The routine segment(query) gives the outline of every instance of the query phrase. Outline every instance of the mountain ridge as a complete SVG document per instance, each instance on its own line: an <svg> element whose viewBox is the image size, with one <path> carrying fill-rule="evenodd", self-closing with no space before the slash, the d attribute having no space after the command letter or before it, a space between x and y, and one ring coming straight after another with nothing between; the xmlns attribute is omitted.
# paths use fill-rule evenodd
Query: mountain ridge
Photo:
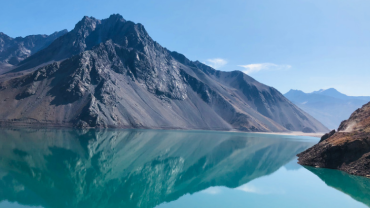
<svg viewBox="0 0 370 208"><path fill-rule="evenodd" d="M292 102L300 108L318 120L326 126L331 129L336 129L342 121L348 119L352 112L361 107L365 104L370 101L370 97L364 96L348 96L340 92L333 88L329 88L331 89L315 91L311 93L306 93L300 90L291 90L283 95L286 97Z"/></svg>
<svg viewBox="0 0 370 208"><path fill-rule="evenodd" d="M0 35L0 62L1 62L13 65L18 65L22 61L37 52L45 48L55 40L68 32L67 30L61 30L61 31L53 33L49 35L29 35L24 37L20 37L12 38L5 34L1 32Z"/></svg>
<svg viewBox="0 0 370 208"><path fill-rule="evenodd" d="M262 84L240 71L226 72L218 71L199 62L193 62L180 53L170 51L153 40L142 25L127 21L121 15L111 15L108 19L98 20L91 17L84 17L71 31L57 39L47 47L24 60L14 71L23 75L12 78L0 83L0 95L8 98L0 101L0 105L4 106L3 110L0 109L0 120L2 125L36 125L71 126L83 128L161 128L227 130L256 131L300 131L323 132L328 130L324 126L294 105L275 89ZM38 68L41 62L52 63ZM30 73L25 73L33 67Z"/></svg>

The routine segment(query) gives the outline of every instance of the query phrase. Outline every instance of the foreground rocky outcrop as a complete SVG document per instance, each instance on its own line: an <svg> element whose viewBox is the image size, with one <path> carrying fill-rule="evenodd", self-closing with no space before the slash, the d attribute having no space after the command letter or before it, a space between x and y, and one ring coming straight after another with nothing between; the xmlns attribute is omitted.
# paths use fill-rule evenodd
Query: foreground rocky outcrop
<svg viewBox="0 0 370 208"><path fill-rule="evenodd" d="M326 132L327 128L286 99L280 92L273 88L262 84L240 71L226 72L218 71L197 61L191 61L181 54L169 51L150 38L143 25L127 21L119 15L111 15L108 19L100 20L90 17L84 17L73 30L57 39L47 47L24 60L14 69L0 77L0 126L67 126L83 128L142 128L165 129L202 129L274 132L289 131Z"/></svg>
<svg viewBox="0 0 370 208"><path fill-rule="evenodd" d="M355 111L348 120L342 122L338 129L338 132L333 131L323 136L320 142L311 148L299 154L299 163L302 165L312 166L324 168L338 169L351 174L370 177L370 102L361 108Z"/></svg>

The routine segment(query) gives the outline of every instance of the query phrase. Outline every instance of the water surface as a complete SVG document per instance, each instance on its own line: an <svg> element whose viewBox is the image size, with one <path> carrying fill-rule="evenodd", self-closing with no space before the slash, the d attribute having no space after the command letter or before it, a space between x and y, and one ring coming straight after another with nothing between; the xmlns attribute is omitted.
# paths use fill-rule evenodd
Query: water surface
<svg viewBox="0 0 370 208"><path fill-rule="evenodd" d="M313 207L368 207L370 203L370 180L366 178L351 176L340 171L302 167L296 163L296 154L317 143L319 139L308 137L201 131L107 130L99 131L91 130L87 131L42 129L2 129L0 133L0 207L88 208L125 207L165 208L170 207Z"/></svg>

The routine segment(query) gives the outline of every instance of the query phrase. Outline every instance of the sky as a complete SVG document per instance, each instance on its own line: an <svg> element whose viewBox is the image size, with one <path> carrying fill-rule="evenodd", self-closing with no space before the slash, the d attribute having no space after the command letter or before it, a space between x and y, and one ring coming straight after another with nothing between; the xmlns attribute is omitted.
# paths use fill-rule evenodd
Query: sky
<svg viewBox="0 0 370 208"><path fill-rule="evenodd" d="M294 88L308 93L320 89L335 88L346 95L361 96L370 96L370 0L364 0L129 0L61 0L57 1L43 0L0 0L0 31L12 37L25 36L33 34L48 34L65 29L71 30L78 21L84 16L92 16L99 19L108 18L110 14L119 13L127 20L143 24L152 38L170 50L180 52L193 61L198 60L222 71L241 70L261 82L275 88L284 93Z"/></svg>

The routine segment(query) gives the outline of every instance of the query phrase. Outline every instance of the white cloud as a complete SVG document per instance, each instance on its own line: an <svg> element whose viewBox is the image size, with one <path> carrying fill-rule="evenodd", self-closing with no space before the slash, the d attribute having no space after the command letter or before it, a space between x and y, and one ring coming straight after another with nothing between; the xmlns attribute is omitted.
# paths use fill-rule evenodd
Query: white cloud
<svg viewBox="0 0 370 208"><path fill-rule="evenodd" d="M207 189L206 189L200 192L202 193L209 194L213 195L221 193L222 191L220 187L211 187Z"/></svg>
<svg viewBox="0 0 370 208"><path fill-rule="evenodd" d="M263 70L271 70L269 71L276 70L286 70L291 68L291 65L281 65L270 63L257 63L257 64L239 65L238 66L242 67L246 70L243 70L244 73L249 74L257 72Z"/></svg>
<svg viewBox="0 0 370 208"><path fill-rule="evenodd" d="M249 193L262 194L284 194L285 192L285 191L281 189L277 189L273 187L270 187L258 188L252 185L246 184L243 185L239 187L235 188L235 190L237 190Z"/></svg>
<svg viewBox="0 0 370 208"><path fill-rule="evenodd" d="M245 192L252 193L262 193L262 191L253 186L251 186L246 184L241 186L235 189L238 190Z"/></svg>
<svg viewBox="0 0 370 208"><path fill-rule="evenodd" d="M217 58L213 59L207 59L206 63L204 63L210 66L215 69L216 69L220 68L224 66L228 63L225 59L220 58Z"/></svg>

